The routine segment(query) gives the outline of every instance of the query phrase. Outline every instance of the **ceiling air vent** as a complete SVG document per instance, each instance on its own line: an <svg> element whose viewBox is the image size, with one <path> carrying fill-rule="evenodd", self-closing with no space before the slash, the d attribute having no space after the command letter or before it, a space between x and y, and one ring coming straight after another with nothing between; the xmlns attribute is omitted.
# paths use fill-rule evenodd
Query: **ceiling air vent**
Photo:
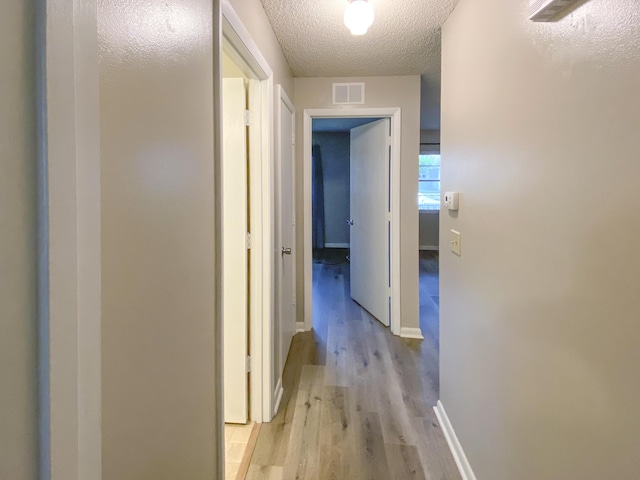
<svg viewBox="0 0 640 480"><path fill-rule="evenodd" d="M350 104L365 104L365 83L333 83L333 104L341 105Z"/></svg>
<svg viewBox="0 0 640 480"><path fill-rule="evenodd" d="M531 20L541 22L550 21L563 10L575 2L577 0L530 0L530 6L529 11Z"/></svg>

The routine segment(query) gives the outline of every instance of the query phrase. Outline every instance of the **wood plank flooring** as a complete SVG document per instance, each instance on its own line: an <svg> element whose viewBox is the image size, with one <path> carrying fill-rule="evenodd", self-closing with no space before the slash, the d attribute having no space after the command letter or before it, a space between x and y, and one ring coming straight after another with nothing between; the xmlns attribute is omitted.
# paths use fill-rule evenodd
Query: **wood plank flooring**
<svg viewBox="0 0 640 480"><path fill-rule="evenodd" d="M262 425L246 479L288 480L292 479L344 480L385 480L390 479L461 480L432 407L438 400L437 257L421 259L421 272L425 273L425 279L421 278L421 323L426 339L422 341L401 339L394 336L368 313L351 300L349 293L349 263L341 261L345 255L314 262L314 331L295 335L284 373L284 393L279 412L271 423Z"/></svg>

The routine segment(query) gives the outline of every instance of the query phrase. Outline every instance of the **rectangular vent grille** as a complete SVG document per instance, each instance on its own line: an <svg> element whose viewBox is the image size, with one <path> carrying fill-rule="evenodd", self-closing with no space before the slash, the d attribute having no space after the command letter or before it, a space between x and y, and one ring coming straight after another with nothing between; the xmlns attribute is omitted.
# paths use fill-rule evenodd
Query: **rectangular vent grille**
<svg viewBox="0 0 640 480"><path fill-rule="evenodd" d="M365 83L333 83L333 104L339 105L354 104L365 104Z"/></svg>
<svg viewBox="0 0 640 480"><path fill-rule="evenodd" d="M529 11L531 20L541 22L550 21L563 10L572 4L577 0L530 0L530 7Z"/></svg>

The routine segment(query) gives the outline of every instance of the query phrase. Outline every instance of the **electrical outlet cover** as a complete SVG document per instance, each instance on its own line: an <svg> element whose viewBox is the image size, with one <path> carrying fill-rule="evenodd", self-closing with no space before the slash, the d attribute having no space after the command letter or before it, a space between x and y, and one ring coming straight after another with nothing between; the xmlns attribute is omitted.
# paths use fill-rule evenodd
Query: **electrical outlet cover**
<svg viewBox="0 0 640 480"><path fill-rule="evenodd" d="M456 255L461 256L461 233L455 230L451 230L450 241L451 251L456 254Z"/></svg>

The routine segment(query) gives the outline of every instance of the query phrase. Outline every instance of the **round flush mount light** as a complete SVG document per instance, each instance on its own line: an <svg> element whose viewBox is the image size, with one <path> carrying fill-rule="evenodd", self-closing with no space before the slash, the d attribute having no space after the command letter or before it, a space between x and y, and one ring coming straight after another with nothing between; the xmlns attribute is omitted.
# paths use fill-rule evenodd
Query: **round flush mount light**
<svg viewBox="0 0 640 480"><path fill-rule="evenodd" d="M368 2L367 0L350 0L344 14L344 23L350 30L353 35L364 35L372 24L374 19L374 14L372 6Z"/></svg>

